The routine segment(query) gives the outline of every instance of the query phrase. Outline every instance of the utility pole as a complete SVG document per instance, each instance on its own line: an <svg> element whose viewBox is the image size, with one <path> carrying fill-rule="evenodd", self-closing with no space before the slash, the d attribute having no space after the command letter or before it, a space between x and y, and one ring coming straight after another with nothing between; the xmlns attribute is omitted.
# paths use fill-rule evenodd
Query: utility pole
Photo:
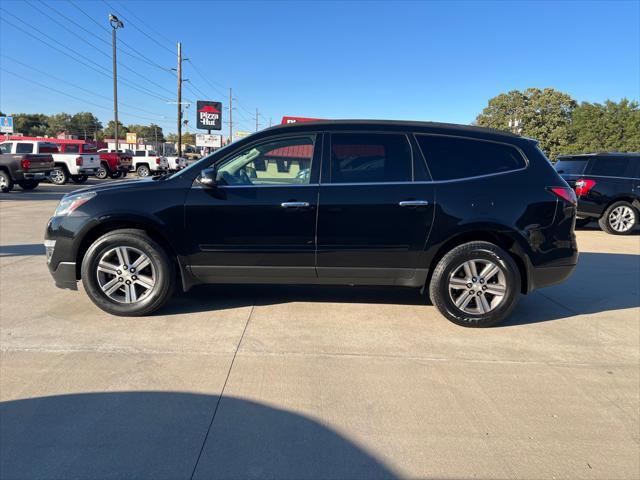
<svg viewBox="0 0 640 480"><path fill-rule="evenodd" d="M256 110L256 118L255 116L256 122L255 130L257 133L259 126L259 112L257 107Z"/></svg>
<svg viewBox="0 0 640 480"><path fill-rule="evenodd" d="M233 130L232 111L233 110L232 103L233 98L232 95L232 88L229 88L229 138L229 142L230 144L233 140Z"/></svg>
<svg viewBox="0 0 640 480"><path fill-rule="evenodd" d="M116 29L125 27L124 26L123 22L118 19L115 15L111 14L109 16L109 21L112 28L112 46L113 68L113 78L114 118L115 148L117 154L119 148L118 129L118 111L117 88L117 69L116 46Z"/></svg>
<svg viewBox="0 0 640 480"><path fill-rule="evenodd" d="M177 149L178 157L182 157L182 133L181 129L182 123L182 55L181 44L179 41L177 44L177 55L178 59L177 70L177 106L178 110L177 123L177 132L178 140Z"/></svg>

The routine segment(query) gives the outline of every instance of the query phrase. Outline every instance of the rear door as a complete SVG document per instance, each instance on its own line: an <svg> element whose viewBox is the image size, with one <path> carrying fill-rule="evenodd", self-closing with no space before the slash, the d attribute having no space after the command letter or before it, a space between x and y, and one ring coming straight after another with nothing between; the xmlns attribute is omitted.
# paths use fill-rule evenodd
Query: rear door
<svg viewBox="0 0 640 480"><path fill-rule="evenodd" d="M434 188L429 182L415 182L414 154L416 149L411 138L403 132L335 132L327 135L320 188L317 234L317 271L320 281L330 283L385 284L418 285L423 281L426 270L419 260L426 244L434 213Z"/></svg>
<svg viewBox="0 0 640 480"><path fill-rule="evenodd" d="M628 197L633 194L634 186L633 174L634 166L629 156L621 155L604 155L592 157L584 177L596 182L586 195L580 198L579 210L596 216L600 216L612 202L621 197Z"/></svg>

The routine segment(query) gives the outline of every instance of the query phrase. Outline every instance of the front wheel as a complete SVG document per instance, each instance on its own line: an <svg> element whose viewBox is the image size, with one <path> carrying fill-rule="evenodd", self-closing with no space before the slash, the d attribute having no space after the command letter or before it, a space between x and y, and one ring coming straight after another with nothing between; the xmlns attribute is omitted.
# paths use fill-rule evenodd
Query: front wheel
<svg viewBox="0 0 640 480"><path fill-rule="evenodd" d="M97 179L102 179L100 180L106 179L109 173L108 169L107 168L104 164L101 164L97 171L95 175Z"/></svg>
<svg viewBox="0 0 640 480"><path fill-rule="evenodd" d="M86 175L72 175L71 178L72 182L76 184L81 184L85 183L88 179L88 176Z"/></svg>
<svg viewBox="0 0 640 480"><path fill-rule="evenodd" d="M65 167L57 166L51 172L49 177L51 182L57 185L63 185L68 182L69 176L67 172Z"/></svg>
<svg viewBox="0 0 640 480"><path fill-rule="evenodd" d="M509 254L495 244L479 241L466 243L454 248L441 259L434 270L429 287L429 292L432 302L444 316L454 323L467 327L486 327L494 325L506 318L513 310L520 294L521 282L518 268Z"/></svg>
<svg viewBox="0 0 640 480"><path fill-rule="evenodd" d="M638 223L638 211L629 203L625 201L620 201L614 203L608 207L602 216L599 220L599 224L602 230L610 234L619 235L626 235L632 233Z"/></svg>
<svg viewBox="0 0 640 480"><path fill-rule="evenodd" d="M28 191L35 189L39 184L40 182L36 180L23 180L17 183L19 184L19 185L23 190Z"/></svg>
<svg viewBox="0 0 640 480"><path fill-rule="evenodd" d="M10 175L5 171L4 170L0 170L0 192L4 193L8 193L9 192L13 189L14 184L12 179Z"/></svg>
<svg viewBox="0 0 640 480"><path fill-rule="evenodd" d="M163 248L143 231L131 229L114 230L104 235L91 245L82 262L81 273L83 285L91 300L101 309L111 314L123 316L141 316L150 314L162 306L170 297L173 291L176 277L174 264Z"/></svg>

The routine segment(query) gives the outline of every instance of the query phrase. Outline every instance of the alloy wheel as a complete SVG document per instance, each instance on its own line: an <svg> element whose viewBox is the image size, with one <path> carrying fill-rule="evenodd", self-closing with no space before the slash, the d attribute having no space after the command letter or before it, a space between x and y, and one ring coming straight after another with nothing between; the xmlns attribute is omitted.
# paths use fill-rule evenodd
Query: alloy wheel
<svg viewBox="0 0 640 480"><path fill-rule="evenodd" d="M506 294L507 287L504 271L497 265L491 261L482 259L467 260L454 270L449 279L449 294L456 307L468 314L486 314L496 309L502 302Z"/></svg>
<svg viewBox="0 0 640 480"><path fill-rule="evenodd" d="M102 255L96 268L96 273L99 287L106 296L117 303L135 303L143 300L151 293L155 286L157 281L155 268L149 257L139 249L126 246L121 246L110 249Z"/></svg>
<svg viewBox="0 0 640 480"><path fill-rule="evenodd" d="M57 168L58 169L55 169L51 172L50 177L51 181L56 184L60 184L64 182L65 178L64 173L61 169Z"/></svg>
<svg viewBox="0 0 640 480"><path fill-rule="evenodd" d="M8 183L6 178L4 175L0 175L0 189L8 187Z"/></svg>
<svg viewBox="0 0 640 480"><path fill-rule="evenodd" d="M608 218L609 224L614 231L621 232L626 232L634 226L635 222L635 214L633 210L629 207L624 205L620 205L611 211Z"/></svg>

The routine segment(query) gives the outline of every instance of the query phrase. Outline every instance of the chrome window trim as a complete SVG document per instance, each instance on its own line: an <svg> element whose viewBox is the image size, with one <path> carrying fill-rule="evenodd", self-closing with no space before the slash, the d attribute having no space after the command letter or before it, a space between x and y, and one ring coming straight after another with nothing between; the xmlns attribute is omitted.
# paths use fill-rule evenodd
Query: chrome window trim
<svg viewBox="0 0 640 480"><path fill-rule="evenodd" d="M510 147L516 150L521 156L526 166L520 168L499 172L485 174L467 177L462 177L454 179L441 180L431 180L435 183L448 183L456 181L461 181L473 179L483 178L517 172L525 170L529 167L530 163L528 158L522 149L518 146L511 143L503 142L495 140L485 139L478 138L460 135L456 135L433 133L413 133L419 148L427 165L427 168L433 179L433 176L429 167L429 161L427 156L422 149L418 140L418 136L433 136L455 138L474 141L493 143Z"/></svg>

